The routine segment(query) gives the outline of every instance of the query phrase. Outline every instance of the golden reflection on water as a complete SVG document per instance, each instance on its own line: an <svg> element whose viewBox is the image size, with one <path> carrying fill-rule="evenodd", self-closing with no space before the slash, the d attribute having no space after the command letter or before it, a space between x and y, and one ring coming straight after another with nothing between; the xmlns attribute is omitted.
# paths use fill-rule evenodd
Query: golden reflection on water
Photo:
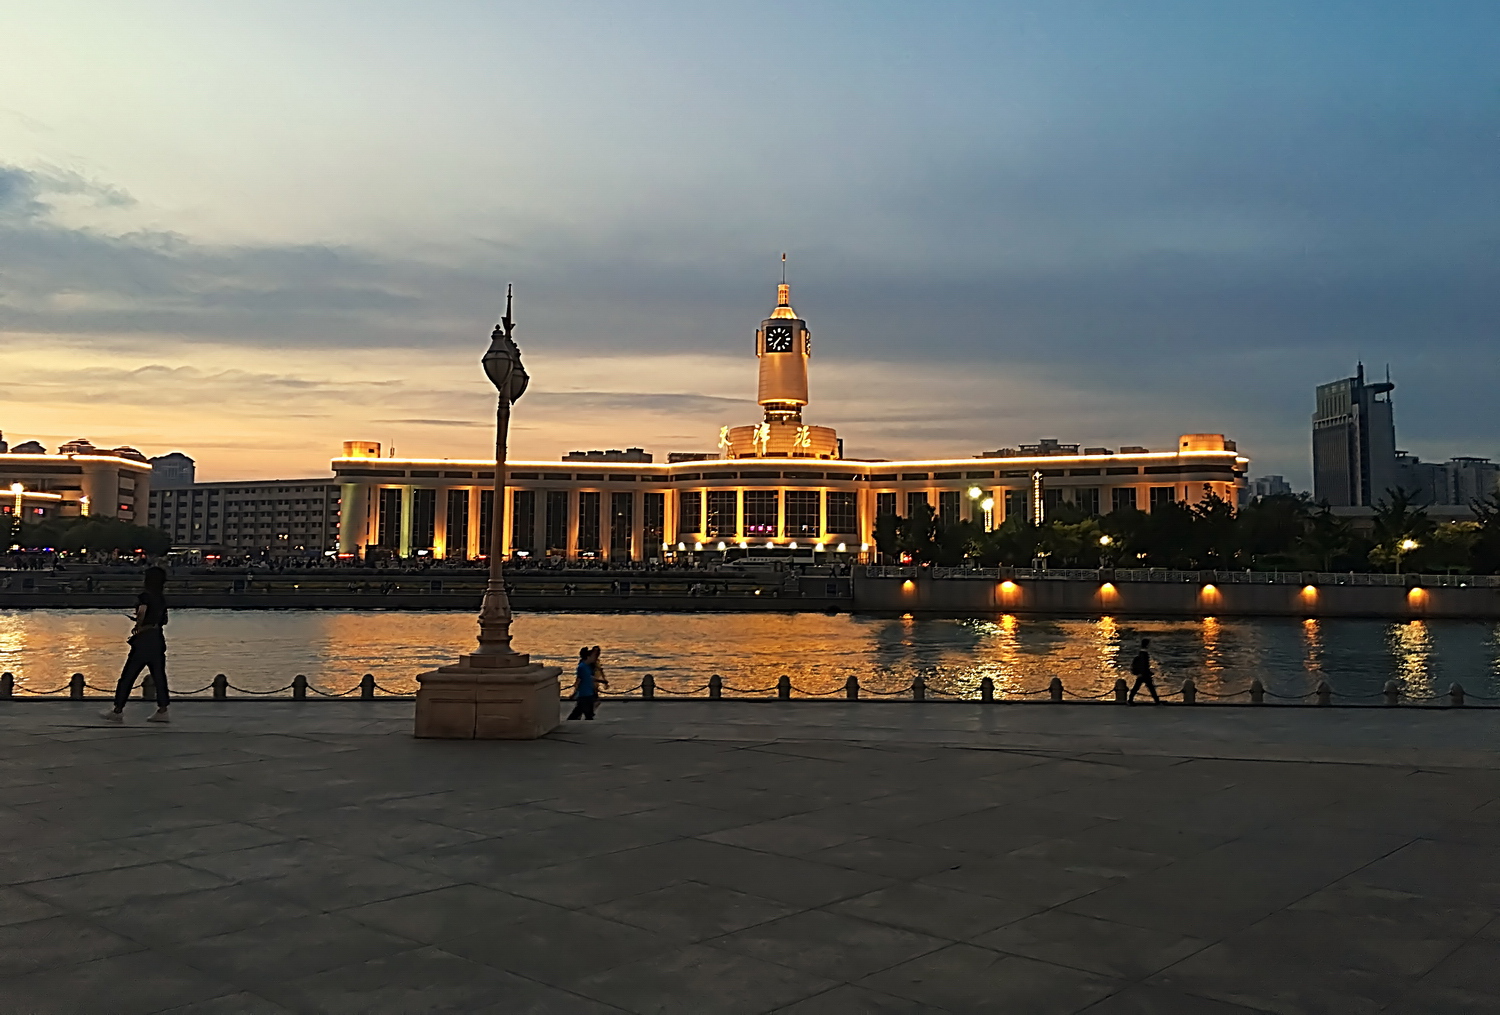
<svg viewBox="0 0 1500 1015"><path fill-rule="evenodd" d="M1215 684L1220 683L1225 667L1220 655L1221 626L1217 618L1209 616L1203 618L1201 623L1203 651L1203 667L1205 675Z"/></svg>
<svg viewBox="0 0 1500 1015"><path fill-rule="evenodd" d="M1433 649L1431 630L1426 622L1420 619L1392 624L1389 629L1389 639L1395 663L1395 676L1408 694L1425 696L1433 693L1434 682L1430 671Z"/></svg>
<svg viewBox="0 0 1500 1015"><path fill-rule="evenodd" d="M1315 618L1307 618L1302 621L1302 630L1304 646L1304 668L1309 675L1316 676L1322 676L1323 639L1319 620Z"/></svg>
<svg viewBox="0 0 1500 1015"><path fill-rule="evenodd" d="M935 696L978 696L980 681L989 676L1000 697L1043 691L1054 675L1078 695L1106 693L1126 670L1140 637L1150 637L1162 685L1171 688L1190 675L1210 694L1240 690L1258 675L1273 691L1303 693L1310 675L1325 676L1340 691L1369 694L1396 675L1416 694L1428 694L1438 681L1458 680L1479 695L1500 690L1500 627L1486 623L1416 621L1398 624L1362 620L1057 618L1001 614L987 620L808 614L518 614L514 629L517 648L563 668L568 683L581 645L601 644L615 690L629 688L650 672L664 693L700 688L717 672L727 691L766 693L784 673L800 691L838 696L851 674L870 692L903 690L920 673ZM263 691L284 687L300 672L316 687L338 693L355 687L367 671L387 690L410 692L416 675L474 648L475 619L466 613L178 610L168 628L169 670L174 691L196 691L224 672L235 687ZM125 655L129 619L119 611L0 611L0 669L14 672L20 689L52 690L65 685L71 672L83 672L93 687L111 688Z"/></svg>

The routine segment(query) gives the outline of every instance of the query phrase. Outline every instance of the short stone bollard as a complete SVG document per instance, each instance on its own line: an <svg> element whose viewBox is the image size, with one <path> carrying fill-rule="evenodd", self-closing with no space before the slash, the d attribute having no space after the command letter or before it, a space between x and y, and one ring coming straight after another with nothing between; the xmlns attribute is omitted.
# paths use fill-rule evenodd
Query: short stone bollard
<svg viewBox="0 0 1500 1015"><path fill-rule="evenodd" d="M1128 686L1123 677L1119 677L1115 682L1113 689L1115 703L1128 704Z"/></svg>
<svg viewBox="0 0 1500 1015"><path fill-rule="evenodd" d="M307 697L307 679L305 675L301 674L295 674L292 684L292 696L294 700L305 700Z"/></svg>
<svg viewBox="0 0 1500 1015"><path fill-rule="evenodd" d="M981 700L983 703L990 704L994 702L994 683L992 678L988 677L983 677L980 684Z"/></svg>
<svg viewBox="0 0 1500 1015"><path fill-rule="evenodd" d="M642 698L647 700L654 699L655 691L655 683L654 676L648 673L642 678L641 687L641 694Z"/></svg>
<svg viewBox="0 0 1500 1015"><path fill-rule="evenodd" d="M212 698L222 700L227 698L228 684L227 676L221 673L214 676L212 683Z"/></svg>
<svg viewBox="0 0 1500 1015"><path fill-rule="evenodd" d="M788 675L783 674L778 678L777 687L777 695L780 700L789 700L791 696L791 683Z"/></svg>
<svg viewBox="0 0 1500 1015"><path fill-rule="evenodd" d="M1465 692L1460 683L1453 683L1450 688L1449 695L1452 707L1463 707L1465 704Z"/></svg>
<svg viewBox="0 0 1500 1015"><path fill-rule="evenodd" d="M376 692L376 685L374 675L367 673L362 676L360 683L360 698L366 700L374 700Z"/></svg>
<svg viewBox="0 0 1500 1015"><path fill-rule="evenodd" d="M1384 701L1386 706L1395 706L1399 704L1400 694L1400 688L1396 680L1390 678L1385 684L1383 690Z"/></svg>
<svg viewBox="0 0 1500 1015"><path fill-rule="evenodd" d="M84 697L85 685L84 675L80 673L75 673L71 675L69 685L70 698L73 700L82 700Z"/></svg>
<svg viewBox="0 0 1500 1015"><path fill-rule="evenodd" d="M708 695L710 699L722 699L722 677L718 674L712 674L708 683Z"/></svg>
<svg viewBox="0 0 1500 1015"><path fill-rule="evenodd" d="M1051 702L1060 703L1063 699L1063 685L1060 677L1054 676L1049 683L1049 697Z"/></svg>
<svg viewBox="0 0 1500 1015"><path fill-rule="evenodd" d="M858 700L860 687L857 676L851 674L848 678L845 685L846 697L849 700Z"/></svg>
<svg viewBox="0 0 1500 1015"><path fill-rule="evenodd" d="M0 700L9 700L13 698L14 694L14 674L8 670L0 674Z"/></svg>
<svg viewBox="0 0 1500 1015"><path fill-rule="evenodd" d="M1197 698L1197 691L1195 681L1190 677L1186 677L1183 682L1181 692L1183 703L1187 705L1192 705L1196 704Z"/></svg>
<svg viewBox="0 0 1500 1015"><path fill-rule="evenodd" d="M1326 680L1320 680L1316 688L1317 705L1322 706L1329 706L1331 703L1332 689Z"/></svg>
<svg viewBox="0 0 1500 1015"><path fill-rule="evenodd" d="M1263 704L1264 700L1265 690L1264 685L1260 679L1257 677L1252 679L1249 689L1250 700L1252 704Z"/></svg>
<svg viewBox="0 0 1500 1015"><path fill-rule="evenodd" d="M149 672L143 675L140 686L140 697L144 700L155 700L156 695L154 683L154 679Z"/></svg>
<svg viewBox="0 0 1500 1015"><path fill-rule="evenodd" d="M911 687L913 701L925 701L926 681L919 673L913 680Z"/></svg>

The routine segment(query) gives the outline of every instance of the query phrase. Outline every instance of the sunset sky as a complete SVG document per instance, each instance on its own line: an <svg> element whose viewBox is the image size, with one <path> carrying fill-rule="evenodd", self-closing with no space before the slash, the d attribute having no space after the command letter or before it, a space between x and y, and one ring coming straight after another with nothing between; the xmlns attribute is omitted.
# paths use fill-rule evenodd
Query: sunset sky
<svg viewBox="0 0 1500 1015"><path fill-rule="evenodd" d="M0 430L9 441L74 439L192 454L204 479L319 475L344 439L377 439L409 455L481 456L490 445L493 392L477 364L511 281L532 388L517 408L512 454L547 459L579 447L712 451L720 425L756 421L753 330L774 304L782 251L788 251L794 305L814 332L811 422L838 427L850 457L963 456L1048 435L1086 444L1168 446L1180 431L1225 431L1263 472L1307 486L1313 385L1351 373L1357 359L1394 377L1399 444L1425 458L1500 454L1500 184L1500 5L1492 3L759 3L122 3L51 1L0 4Z"/></svg>

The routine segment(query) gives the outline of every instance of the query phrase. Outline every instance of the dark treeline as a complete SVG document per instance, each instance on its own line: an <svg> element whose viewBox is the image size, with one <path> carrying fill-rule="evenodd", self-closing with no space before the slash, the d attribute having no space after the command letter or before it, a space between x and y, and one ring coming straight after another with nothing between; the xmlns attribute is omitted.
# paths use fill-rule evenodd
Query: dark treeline
<svg viewBox="0 0 1500 1015"><path fill-rule="evenodd" d="M118 519L99 516L72 518L51 518L35 523L23 523L17 535L13 519L6 515L5 524L9 527L5 546L17 545L28 550L63 550L71 552L98 552L132 554L142 553L154 557L165 554L171 545L171 537L165 532L155 528L136 525Z"/></svg>
<svg viewBox="0 0 1500 1015"><path fill-rule="evenodd" d="M1492 574L1500 571L1500 497L1493 495L1473 505L1473 520L1438 523L1399 489L1376 505L1373 530L1365 535L1305 494L1259 497L1241 511L1213 494L1194 506L1178 503L1159 506L1148 514L1134 509L1095 517L1068 503L1051 509L1051 516L1040 526L1014 517L989 533L970 519L944 525L929 505L913 517L882 516L876 523L876 542L883 559L954 566L968 561L985 566L1028 566L1040 556L1051 567L1094 568L1100 567L1223 570L1389 571Z"/></svg>

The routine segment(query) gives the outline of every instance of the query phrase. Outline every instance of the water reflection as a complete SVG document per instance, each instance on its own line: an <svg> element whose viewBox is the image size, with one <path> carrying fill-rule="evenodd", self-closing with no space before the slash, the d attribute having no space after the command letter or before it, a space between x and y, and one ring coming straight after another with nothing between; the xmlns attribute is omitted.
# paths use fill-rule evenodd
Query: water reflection
<svg viewBox="0 0 1500 1015"><path fill-rule="evenodd" d="M1394 676L1418 696L1457 681L1479 696L1500 694L1500 627L1486 622L1423 621L1395 624L1375 620L1036 618L1003 614L990 619L959 619L759 614L675 615L623 614L521 614L516 620L516 641L537 658L569 667L580 645L601 643L616 687L629 687L650 672L664 692L700 687L716 672L730 691L766 691L784 673L802 691L838 694L852 674L871 692L903 689L920 673L937 695L977 696L981 680L989 676L1001 696L1043 690L1054 675L1079 694L1105 693L1126 670L1140 637L1150 637L1164 690L1191 676L1207 694L1239 690L1257 676L1275 693L1302 694L1320 677L1350 694L1371 694ZM391 690L412 691L416 674L472 649L475 626L470 614L309 611L242 612L182 610L175 612L169 634L172 681L182 690L201 688L222 672L237 686L260 691L283 687L298 673L332 692L354 688L366 671ZM110 687L124 656L129 619L113 611L16 611L0 614L0 670L13 671L21 688L50 689L65 685L70 672L84 672L92 686Z"/></svg>
<svg viewBox="0 0 1500 1015"><path fill-rule="evenodd" d="M1433 682L1431 670L1433 651L1431 631L1426 621L1413 620L1402 623L1391 624L1388 635L1395 664L1395 677L1405 693L1416 696L1427 696L1433 693Z"/></svg>

